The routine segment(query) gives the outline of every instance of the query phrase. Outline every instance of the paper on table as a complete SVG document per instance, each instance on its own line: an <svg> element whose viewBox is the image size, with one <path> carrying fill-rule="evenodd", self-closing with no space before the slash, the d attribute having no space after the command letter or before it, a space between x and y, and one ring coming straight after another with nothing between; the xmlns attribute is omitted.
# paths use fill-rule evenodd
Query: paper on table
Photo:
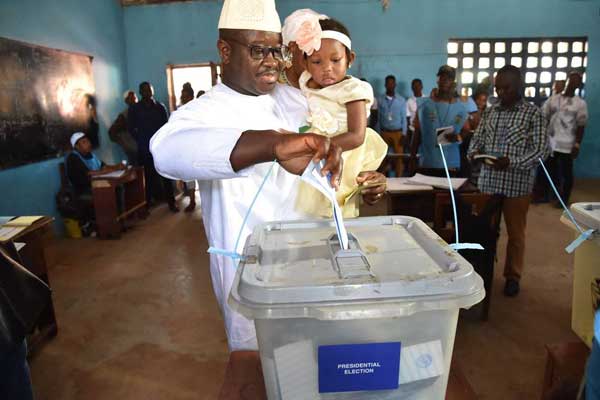
<svg viewBox="0 0 600 400"><path fill-rule="evenodd" d="M282 400L313 400L319 398L318 387L318 378L316 366L317 364L312 341L306 340L289 344L275 349L274 356L279 385Z"/></svg>
<svg viewBox="0 0 600 400"><path fill-rule="evenodd" d="M5 224L12 220L12 219L17 218L14 216L0 216L0 226Z"/></svg>
<svg viewBox="0 0 600 400"><path fill-rule="evenodd" d="M19 242L15 242L13 243L17 252L18 252L27 245L26 244L26 243Z"/></svg>
<svg viewBox="0 0 600 400"><path fill-rule="evenodd" d="M16 227L8 226L4 226L0 228L0 241L6 241L11 240L14 236L18 235L21 231L25 230L27 228L24 226L14 226Z"/></svg>
<svg viewBox="0 0 600 400"><path fill-rule="evenodd" d="M409 178L401 177L399 178L387 178L387 191L391 193L413 192L420 191L432 191L434 190L433 186L429 185L422 185L408 182Z"/></svg>
<svg viewBox="0 0 600 400"><path fill-rule="evenodd" d="M342 212L337 202L335 192L329 183L328 178L321 175L321 169L325 162L321 161L317 163L311 161L301 176L302 180L314 187L326 196L331 202L333 209L333 217L336 227L336 231L341 248L345 250L348 249L348 235L345 226Z"/></svg>
<svg viewBox="0 0 600 400"><path fill-rule="evenodd" d="M118 171L114 171L107 173L93 176L94 179L99 178L118 178L122 176L127 171L123 170L116 170Z"/></svg>
<svg viewBox="0 0 600 400"><path fill-rule="evenodd" d="M436 188L449 189L448 181L447 178L434 177L420 174L417 173L406 181L409 184L428 185L432 186ZM452 190L457 190L468 180L465 178L451 178L452 186Z"/></svg>
<svg viewBox="0 0 600 400"><path fill-rule="evenodd" d="M22 216L17 218L16 218L6 223L4 226L20 227L24 227L32 225L33 223L42 218L44 217L42 216Z"/></svg>

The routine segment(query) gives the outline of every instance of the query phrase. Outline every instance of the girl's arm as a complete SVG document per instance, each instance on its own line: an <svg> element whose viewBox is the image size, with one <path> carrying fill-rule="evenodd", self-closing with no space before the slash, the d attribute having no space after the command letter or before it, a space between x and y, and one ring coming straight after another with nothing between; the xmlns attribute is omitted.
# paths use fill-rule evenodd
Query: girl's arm
<svg viewBox="0 0 600 400"><path fill-rule="evenodd" d="M367 120L365 104L365 100L359 100L346 103L348 131L332 138L331 141L341 147L344 152L358 147L363 144L365 137L367 124Z"/></svg>

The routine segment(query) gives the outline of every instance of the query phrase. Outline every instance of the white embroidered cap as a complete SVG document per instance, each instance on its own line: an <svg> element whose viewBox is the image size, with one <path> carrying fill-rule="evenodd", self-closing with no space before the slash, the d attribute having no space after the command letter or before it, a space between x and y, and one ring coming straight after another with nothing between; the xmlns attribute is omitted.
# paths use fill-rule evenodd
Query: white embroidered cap
<svg viewBox="0 0 600 400"><path fill-rule="evenodd" d="M225 0L222 9L218 26L219 29L254 30L281 33L281 22L275 6L275 0Z"/></svg>

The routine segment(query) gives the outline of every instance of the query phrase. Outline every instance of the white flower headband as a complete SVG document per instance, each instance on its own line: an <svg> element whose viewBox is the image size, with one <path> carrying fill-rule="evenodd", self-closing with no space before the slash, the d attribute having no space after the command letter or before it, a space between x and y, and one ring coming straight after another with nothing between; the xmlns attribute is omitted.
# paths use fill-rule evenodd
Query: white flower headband
<svg viewBox="0 0 600 400"><path fill-rule="evenodd" d="M343 44L351 51L351 41L348 36L340 32L329 30L323 31L319 23L320 20L329 19L326 15L321 14L309 9L302 9L296 11L286 18L282 31L283 43L288 46L290 42L295 42L302 51L310 56L314 51L318 51L321 46L321 40L326 38L337 40Z"/></svg>

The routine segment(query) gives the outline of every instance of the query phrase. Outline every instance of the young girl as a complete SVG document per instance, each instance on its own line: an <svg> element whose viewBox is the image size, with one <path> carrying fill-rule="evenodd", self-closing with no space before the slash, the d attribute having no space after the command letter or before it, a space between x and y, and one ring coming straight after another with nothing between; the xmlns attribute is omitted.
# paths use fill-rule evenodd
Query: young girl
<svg viewBox="0 0 600 400"><path fill-rule="evenodd" d="M351 48L351 41L349 33L345 26L333 19L323 19L317 15L303 23L296 38L297 45L304 53L306 69L299 78L300 89L308 99L310 132L328 136L343 149L344 169L337 194L337 199L346 217L358 217L359 196L354 194L357 187L356 178L361 171L376 170L387 153L387 145L376 132L367 128L367 121L373 98L373 90L369 84L346 74L347 70L357 57ZM297 210L316 216L327 217L332 216L332 210L322 194L307 184L302 183L298 197Z"/></svg>

